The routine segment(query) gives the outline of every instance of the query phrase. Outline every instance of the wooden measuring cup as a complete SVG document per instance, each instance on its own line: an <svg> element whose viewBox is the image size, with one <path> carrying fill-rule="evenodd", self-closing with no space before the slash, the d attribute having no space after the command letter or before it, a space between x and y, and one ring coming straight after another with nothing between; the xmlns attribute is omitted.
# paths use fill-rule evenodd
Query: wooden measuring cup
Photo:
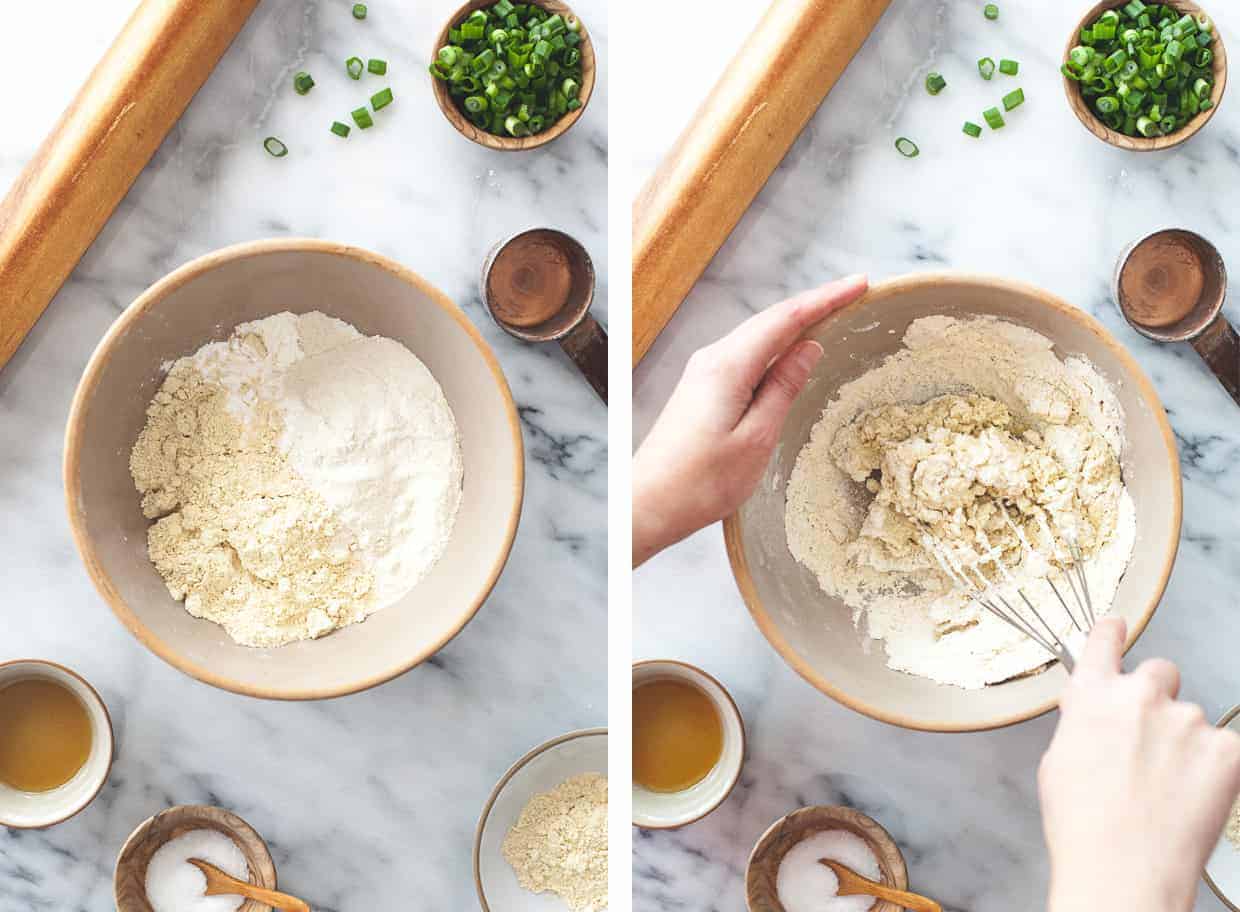
<svg viewBox="0 0 1240 912"><path fill-rule="evenodd" d="M572 237L556 229L534 228L519 233L495 245L483 263L481 279L482 299L495 323L514 337L531 342L557 341L605 404L607 400L607 338L605 330L589 313L594 294L595 272L591 259L582 245Z"/></svg>
<svg viewBox="0 0 1240 912"><path fill-rule="evenodd" d="M1240 336L1222 313L1227 287L1226 267L1216 247L1202 236L1184 229L1164 229L1143 237L1128 247L1120 256L1114 276L1115 300L1128 323L1138 332L1155 342L1189 342L1234 400L1240 405Z"/></svg>

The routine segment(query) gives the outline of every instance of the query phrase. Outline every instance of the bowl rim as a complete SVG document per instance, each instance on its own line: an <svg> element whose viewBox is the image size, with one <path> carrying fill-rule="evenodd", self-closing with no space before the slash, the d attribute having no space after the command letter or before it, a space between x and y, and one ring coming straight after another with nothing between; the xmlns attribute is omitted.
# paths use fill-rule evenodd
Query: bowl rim
<svg viewBox="0 0 1240 912"><path fill-rule="evenodd" d="M864 297L827 317L833 319L860 305L938 284L956 284L1012 293L1032 298L1069 320L1075 321L1098 338L1125 367L1132 382L1153 413L1164 440L1172 479L1171 526L1177 532L1169 552L1165 557L1159 581L1142 615L1129 628L1124 650L1125 654L1147 628L1163 596L1179 550L1179 532L1182 526L1182 481L1175 439L1164 408L1152 384L1133 356L1096 318L1055 295L1030 283L967 271L947 270L908 274L873 284ZM921 720L896 712L884 710L850 695L809 665L780 631L758 595L744 550L739 510L723 520L723 532L726 550L738 589L761 633L782 657L803 679L837 702L875 720L911 730L945 733L957 733L995 730L1034 719L1058 707L1057 697L1030 708L993 719L964 723L941 720ZM808 329L807 337L822 323Z"/></svg>
<svg viewBox="0 0 1240 912"><path fill-rule="evenodd" d="M564 743L581 738L601 736L606 738L608 734L608 727L596 727L574 730L553 738L529 750L509 767L494 786L481 812L475 831L472 854L474 879L478 901L483 912L492 912L483 888L480 867L481 842L492 808L502 791L518 772L540 755Z"/></svg>
<svg viewBox="0 0 1240 912"><path fill-rule="evenodd" d="M1240 907L1227 897L1211 877L1208 871L1208 865L1202 868L1202 878L1219 901L1223 905L1231 912L1240 912ZM1240 704L1236 704L1224 713L1214 725L1219 729L1227 728L1232 721L1240 714Z"/></svg>
<svg viewBox="0 0 1240 912"><path fill-rule="evenodd" d="M473 619L494 588L510 556L522 509L525 481L524 448L519 418L512 393L494 352L458 305L418 274L388 257L348 244L313 238L265 238L227 246L197 257L170 272L143 291L110 326L91 355L74 394L66 426L63 466L63 483L72 537L94 586L126 628L154 654L182 672L205 683L241 695L274 700L315 700L332 698L361 692L401 676L439 651ZM512 499L502 546L486 580L456 624L443 637L426 648L356 682L332 687L284 687L276 685L253 685L216 672L181 655L148 629L125 603L102 568L80 506L82 441L86 411L117 342L152 308L177 289L213 269L237 261L284 252L314 253L344 258L382 270L414 287L448 314L467 335L490 370L504 402L514 447L514 479Z"/></svg>
<svg viewBox="0 0 1240 912"><path fill-rule="evenodd" d="M480 146L494 151L513 152L533 150L554 141L568 131L583 115L591 99L597 78L597 59L592 40L584 20L563 0L531 0L532 4L546 10L573 15L580 24L582 62L582 82L579 97L582 105L574 111L569 111L547 129L537 134L524 137L500 136L475 127L462 114L441 80L428 73L436 103L445 119L460 135ZM446 45L449 31L474 10L493 5L496 0L468 0L454 11L437 34L430 52L430 61L434 61L440 49Z"/></svg>
<svg viewBox="0 0 1240 912"><path fill-rule="evenodd" d="M19 658L0 662L0 670L16 666L38 666L54 669L76 680L84 689L102 712L106 725L106 733L108 744L108 761L96 786L84 799L71 810L55 819L33 824L21 824L7 821L0 817L0 826L17 830L40 830L59 825L80 813L93 803L110 777L115 762L116 744L114 726L108 706L96 688L83 676L71 668L51 660L32 658Z"/></svg>
<svg viewBox="0 0 1240 912"><path fill-rule="evenodd" d="M639 669L646 669L652 666L673 666L688 672L692 676L704 678L718 688L726 700L731 714L739 725L741 739L740 752L735 767L725 788L712 803L699 813L668 823L657 824L638 821L636 813L632 813L632 825L644 830L677 830L700 821L715 811L730 797L741 777L748 752L748 737L743 716L732 694L715 676L698 666L683 660L653 658L633 661L631 671L631 681Z"/></svg>
<svg viewBox="0 0 1240 912"><path fill-rule="evenodd" d="M1159 151L1174 148L1189 140L1206 126L1220 106L1227 86L1228 69L1226 48L1214 17L1209 17L1216 24L1214 46L1216 50L1213 66L1215 81L1211 96L1214 105L1205 112L1198 113L1181 129L1171 134L1155 137L1131 137L1110 128L1089 109L1076 82L1060 74L1069 106L1079 121L1091 134L1116 148L1126 151ZM1117 9L1125 5L1126 0L1098 0L1078 22L1069 37L1062 56L1062 62L1067 62L1070 52L1079 42L1081 30L1108 9ZM1206 10L1193 0L1161 0L1181 13L1206 14Z"/></svg>

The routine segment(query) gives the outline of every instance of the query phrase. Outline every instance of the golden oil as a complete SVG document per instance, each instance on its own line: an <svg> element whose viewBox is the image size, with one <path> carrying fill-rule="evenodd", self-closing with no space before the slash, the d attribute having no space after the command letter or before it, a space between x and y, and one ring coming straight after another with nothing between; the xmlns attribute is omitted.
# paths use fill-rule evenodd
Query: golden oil
<svg viewBox="0 0 1240 912"><path fill-rule="evenodd" d="M89 715L81 700L65 686L49 678L31 677L0 687L0 781L15 789L28 792L44 792L58 787L69 781L85 763L90 753L93 737Z"/></svg>
<svg viewBox="0 0 1240 912"><path fill-rule="evenodd" d="M661 678L637 685L633 692L633 776L636 783L652 791L675 792L687 789L704 779L719 760L723 747L723 728L722 721L712 699L692 683L677 678Z"/></svg>

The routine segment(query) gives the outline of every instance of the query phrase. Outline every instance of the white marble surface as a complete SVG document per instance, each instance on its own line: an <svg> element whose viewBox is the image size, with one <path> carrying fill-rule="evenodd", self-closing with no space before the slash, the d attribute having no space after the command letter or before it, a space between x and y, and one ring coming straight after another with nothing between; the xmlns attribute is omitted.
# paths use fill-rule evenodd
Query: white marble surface
<svg viewBox="0 0 1240 912"><path fill-rule="evenodd" d="M492 327L476 296L476 271L488 246L511 231L539 223L565 228L586 243L600 272L599 316L606 317L606 81L601 80L582 122L547 150L515 156L488 153L457 136L435 107L425 70L434 37L456 0L371 0L366 22L352 20L347 0L265 0L17 356L0 374L0 602L5 616L0 658L43 656L76 667L100 689L113 714L119 750L111 779L96 803L72 821L45 832L0 831L0 911L112 910L112 866L125 836L145 817L175 803L216 803L240 813L270 840L283 884L321 912L405 908L465 910L476 907L470 855L475 822L494 781L528 748L563 731L605 723L606 411L558 351L524 346ZM521 409L528 459L525 511L510 562L494 594L468 628L432 661L374 692L316 705L265 703L227 694L185 677L146 652L116 621L85 576L66 526L60 476L63 424L80 371L98 339L124 306L148 284L192 257L232 242L285 234L321 236L372 248L409 265L462 304L497 352ZM11 127L0 132L0 184L7 187L126 18L134 0L100 0L49 11L44 4L12 4L0 37L0 94ZM389 82L397 99L373 129L341 141L328 132L329 123ZM342 61L353 54L387 58L390 76L352 83L342 75ZM608 56L604 0L583 0L577 6L598 44L604 75ZM259 144L267 134L280 135L292 149L285 160L270 159ZM304 67L319 83L304 99L291 92L291 74Z"/></svg>
<svg viewBox="0 0 1240 912"><path fill-rule="evenodd" d="M1165 654L1182 664L1185 692L1215 717L1240 699L1240 679L1232 636L1240 575L1240 412L1188 347L1157 348L1128 329L1113 307L1107 285L1121 247L1148 230L1171 222L1202 231L1240 264L1240 226L1227 205L1240 153L1240 100L1227 98L1208 129L1179 151L1140 156L1114 151L1085 132L1069 111L1056 73L1057 55L1087 4L1000 0L1002 19L984 21L981 0L895 0L884 19L634 377L634 440L644 436L692 350L789 292L856 270L880 277L943 266L985 271L1038 283L1096 315L1135 353L1165 401L1180 445L1185 486L1184 540L1167 596L1132 659ZM987 735L927 735L898 730L860 717L820 695L784 665L754 627L733 584L717 527L652 560L634 579L635 656L692 660L718 676L735 694L749 726L750 753L741 784L721 810L698 824L672 834L634 833L634 910L742 909L745 858L768 823L799 805L849 803L880 819L902 844L915 885L951 910L1027 912L1043 908L1046 867L1034 782L1035 765L1053 730L1053 717ZM649 173L757 16L757 5L720 17L706 0L670 4L631 0L631 16L670 19L668 30L648 30L646 55L669 54L679 26L696 23L694 64L677 71L685 88L644 109L647 129L636 134L635 177ZM971 142L959 127L1019 84L1029 98L1003 131ZM1021 76L983 83L974 65L981 56L1019 58ZM1240 10L1214 2L1224 37L1240 34ZM935 99L921 84L929 69L942 70L950 87ZM915 138L923 154L909 162L891 146L899 134ZM1197 909L1222 909L1203 884ZM639 94L655 90L649 81L629 88ZM664 79L653 66L641 78Z"/></svg>

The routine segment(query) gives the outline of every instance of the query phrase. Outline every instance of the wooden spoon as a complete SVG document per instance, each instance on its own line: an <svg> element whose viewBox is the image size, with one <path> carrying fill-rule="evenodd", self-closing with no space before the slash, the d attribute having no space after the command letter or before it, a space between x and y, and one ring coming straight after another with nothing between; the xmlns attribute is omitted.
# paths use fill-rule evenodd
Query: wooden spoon
<svg viewBox="0 0 1240 912"><path fill-rule="evenodd" d="M869 895L898 905L913 912L942 912L942 905L925 897L909 892L890 888L864 878L849 868L831 859L823 858L818 861L832 870L836 875L839 883L837 895Z"/></svg>
<svg viewBox="0 0 1240 912"><path fill-rule="evenodd" d="M202 871L206 879L205 895L237 895L254 900L272 907L290 912L311 912L309 905L301 900L278 891L266 889L232 877L210 863L198 858L189 858L188 861Z"/></svg>

